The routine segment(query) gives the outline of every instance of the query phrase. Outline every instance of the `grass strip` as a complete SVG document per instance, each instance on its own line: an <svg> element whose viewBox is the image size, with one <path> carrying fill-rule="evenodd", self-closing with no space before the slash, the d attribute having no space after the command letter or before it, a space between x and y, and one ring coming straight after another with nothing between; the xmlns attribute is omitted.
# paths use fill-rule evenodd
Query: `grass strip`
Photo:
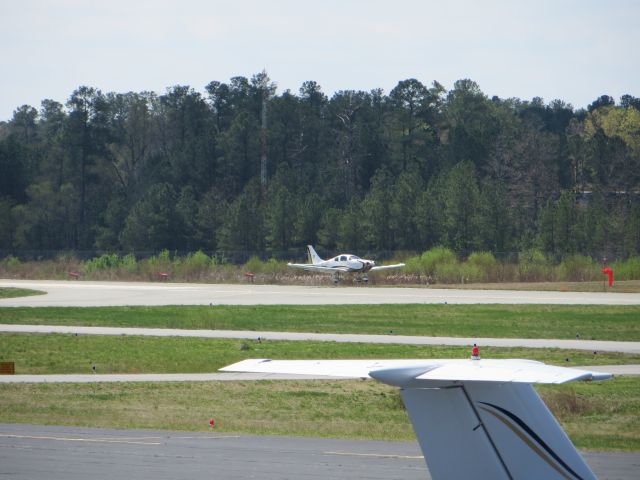
<svg viewBox="0 0 640 480"><path fill-rule="evenodd" d="M62 308L0 308L0 323L163 328L309 332L471 337L538 338L640 341L640 306L576 306L554 305L432 305L414 304L408 305L254 306L197 306Z"/></svg>
<svg viewBox="0 0 640 480"><path fill-rule="evenodd" d="M0 384L0 422L118 428L141 428L201 431L209 429L208 420L214 417L218 431L232 433L316 436L361 439L396 440L416 440L397 389L369 381L259 381L254 382L127 383L111 384ZM640 395L639 380L632 377L621 377L604 382L579 382L569 385L545 386L538 391L579 449L640 451Z"/></svg>
<svg viewBox="0 0 640 480"><path fill-rule="evenodd" d="M95 365L98 373L211 373L223 366L248 358L309 359L409 358L468 358L470 348L447 346L417 346L413 345L323 342L247 341L228 339L209 339L174 337L109 336L50 334L0 334L0 361L14 361L17 374L50 374L91 373L91 366ZM640 364L640 356L609 352L595 353L581 350L482 347L481 352L484 358L527 358L557 365L574 366L579 365Z"/></svg>
<svg viewBox="0 0 640 480"><path fill-rule="evenodd" d="M0 298L12 298L30 296L39 295L43 295L47 292L37 290L27 289L8 287L2 287L0 290Z"/></svg>

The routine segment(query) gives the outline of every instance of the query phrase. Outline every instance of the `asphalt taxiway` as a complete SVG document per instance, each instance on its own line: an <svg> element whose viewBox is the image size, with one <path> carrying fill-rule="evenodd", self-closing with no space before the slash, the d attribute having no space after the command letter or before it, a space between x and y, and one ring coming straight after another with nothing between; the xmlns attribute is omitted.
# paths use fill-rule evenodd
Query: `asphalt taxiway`
<svg viewBox="0 0 640 480"><path fill-rule="evenodd" d="M214 432L182 432L147 430L123 430L0 424L0 477L15 480L39 479L58 480L88 479L105 480L124 478L135 480L151 480L209 478L244 480L254 479L269 480L296 479L315 480L324 479L341 480L352 479L387 480L391 479L422 480L431 478L416 442L390 442L288 437L232 435ZM640 453L604 453L582 452L583 457L600 480L635 480L640 469Z"/></svg>

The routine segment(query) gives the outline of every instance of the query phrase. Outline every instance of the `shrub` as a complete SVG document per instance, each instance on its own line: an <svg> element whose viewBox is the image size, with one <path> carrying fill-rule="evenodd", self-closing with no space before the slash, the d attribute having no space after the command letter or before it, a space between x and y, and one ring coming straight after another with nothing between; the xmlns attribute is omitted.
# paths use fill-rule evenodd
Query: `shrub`
<svg viewBox="0 0 640 480"><path fill-rule="evenodd" d="M551 275L551 269L549 261L542 250L533 248L519 253L518 258L518 276L520 281L540 281L549 280Z"/></svg>
<svg viewBox="0 0 640 480"><path fill-rule="evenodd" d="M487 280L489 275L484 269L472 263L466 263L460 264L461 283L471 283L482 282Z"/></svg>
<svg viewBox="0 0 640 480"><path fill-rule="evenodd" d="M423 270L421 260L419 256L416 256L405 259L405 267L402 269L404 273L409 274L419 274L423 273Z"/></svg>
<svg viewBox="0 0 640 480"><path fill-rule="evenodd" d="M264 273L271 275L276 275L285 271L287 267L285 262L281 262L273 258L271 258L263 265L263 269Z"/></svg>
<svg viewBox="0 0 640 480"><path fill-rule="evenodd" d="M435 247L423 253L420 258L423 272L428 275L435 275L438 266L444 265L448 265L457 263L457 259L453 251L445 247Z"/></svg>
<svg viewBox="0 0 640 480"><path fill-rule="evenodd" d="M153 256L145 260L140 262L140 270L150 278L155 278L158 272L164 272L171 273L173 269L173 264L170 257L169 251L165 249L160 252L157 256Z"/></svg>
<svg viewBox="0 0 640 480"><path fill-rule="evenodd" d="M7 268L17 267L21 264L20 260L16 257L12 255L9 255L2 260L2 265Z"/></svg>
<svg viewBox="0 0 640 480"><path fill-rule="evenodd" d="M137 262L134 254L130 253L120 259L120 267L126 272L130 274L136 273L138 268Z"/></svg>
<svg viewBox="0 0 640 480"><path fill-rule="evenodd" d="M566 281L590 281L600 279L601 274L599 265L591 258L583 255L574 255L563 260L557 268L558 279Z"/></svg>
<svg viewBox="0 0 640 480"><path fill-rule="evenodd" d="M461 265L457 263L441 263L436 265L434 277L437 282L446 283L460 283L464 282L464 273L463 269Z"/></svg>
<svg viewBox="0 0 640 480"><path fill-rule="evenodd" d="M94 258L87 261L84 265L84 272L89 273L96 271L100 271L116 269L119 265L120 262L117 254L104 254L99 257Z"/></svg>
<svg viewBox="0 0 640 480"><path fill-rule="evenodd" d="M167 249L163 249L158 255L149 257L146 261L151 265L157 265L166 266L171 264L171 260L169 252Z"/></svg>
<svg viewBox="0 0 640 480"><path fill-rule="evenodd" d="M466 264L468 268L468 273L466 276L471 279L470 281L486 281L490 279L495 279L497 276L495 271L497 262L492 253L488 252L474 252L468 257Z"/></svg>
<svg viewBox="0 0 640 480"><path fill-rule="evenodd" d="M262 273L264 269L264 264L258 257L254 255L245 263L243 267L246 271L256 273Z"/></svg>
<svg viewBox="0 0 640 480"><path fill-rule="evenodd" d="M209 256L200 250L196 251L198 252L188 254L184 259L175 259L174 264L181 274L188 277L199 276L205 273L211 265L211 260Z"/></svg>
<svg viewBox="0 0 640 480"><path fill-rule="evenodd" d="M619 262L615 262L610 266L614 272L614 279L621 280L636 280L640 279L640 256L634 256L625 261Z"/></svg>

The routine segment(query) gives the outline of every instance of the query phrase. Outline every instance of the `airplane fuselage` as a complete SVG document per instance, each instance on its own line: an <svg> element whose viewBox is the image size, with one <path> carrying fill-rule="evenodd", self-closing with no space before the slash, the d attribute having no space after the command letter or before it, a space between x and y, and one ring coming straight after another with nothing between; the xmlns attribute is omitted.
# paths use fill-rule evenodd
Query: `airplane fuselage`
<svg viewBox="0 0 640 480"><path fill-rule="evenodd" d="M360 258L354 255L346 254L339 255L331 259L322 261L322 262L316 265L334 269L340 271L357 272L364 273L370 270L375 265L375 261Z"/></svg>

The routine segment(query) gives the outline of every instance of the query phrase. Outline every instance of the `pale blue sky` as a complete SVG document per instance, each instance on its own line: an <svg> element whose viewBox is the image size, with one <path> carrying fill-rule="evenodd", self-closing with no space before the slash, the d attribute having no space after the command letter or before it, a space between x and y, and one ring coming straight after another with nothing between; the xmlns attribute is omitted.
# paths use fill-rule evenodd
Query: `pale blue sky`
<svg viewBox="0 0 640 480"><path fill-rule="evenodd" d="M640 97L640 0L543 0L539 1L475 0L444 1L418 0L333 0L316 2L285 0L154 0L24 0L18 1L0 0L0 120L9 120L15 108L25 103L39 108L41 100L48 97L63 103L79 85L95 86L104 92L149 91L164 92L169 85L189 85L201 92L211 80L227 81L233 76L241 75L249 77L265 68L280 92L289 88L295 93L305 80L316 80L329 96L337 90L382 88L387 93L401 80L415 77L427 85L436 79L448 89L460 78L474 79L488 96L529 98L540 96L547 102L559 98L580 108L604 93L619 99L625 92Z"/></svg>

